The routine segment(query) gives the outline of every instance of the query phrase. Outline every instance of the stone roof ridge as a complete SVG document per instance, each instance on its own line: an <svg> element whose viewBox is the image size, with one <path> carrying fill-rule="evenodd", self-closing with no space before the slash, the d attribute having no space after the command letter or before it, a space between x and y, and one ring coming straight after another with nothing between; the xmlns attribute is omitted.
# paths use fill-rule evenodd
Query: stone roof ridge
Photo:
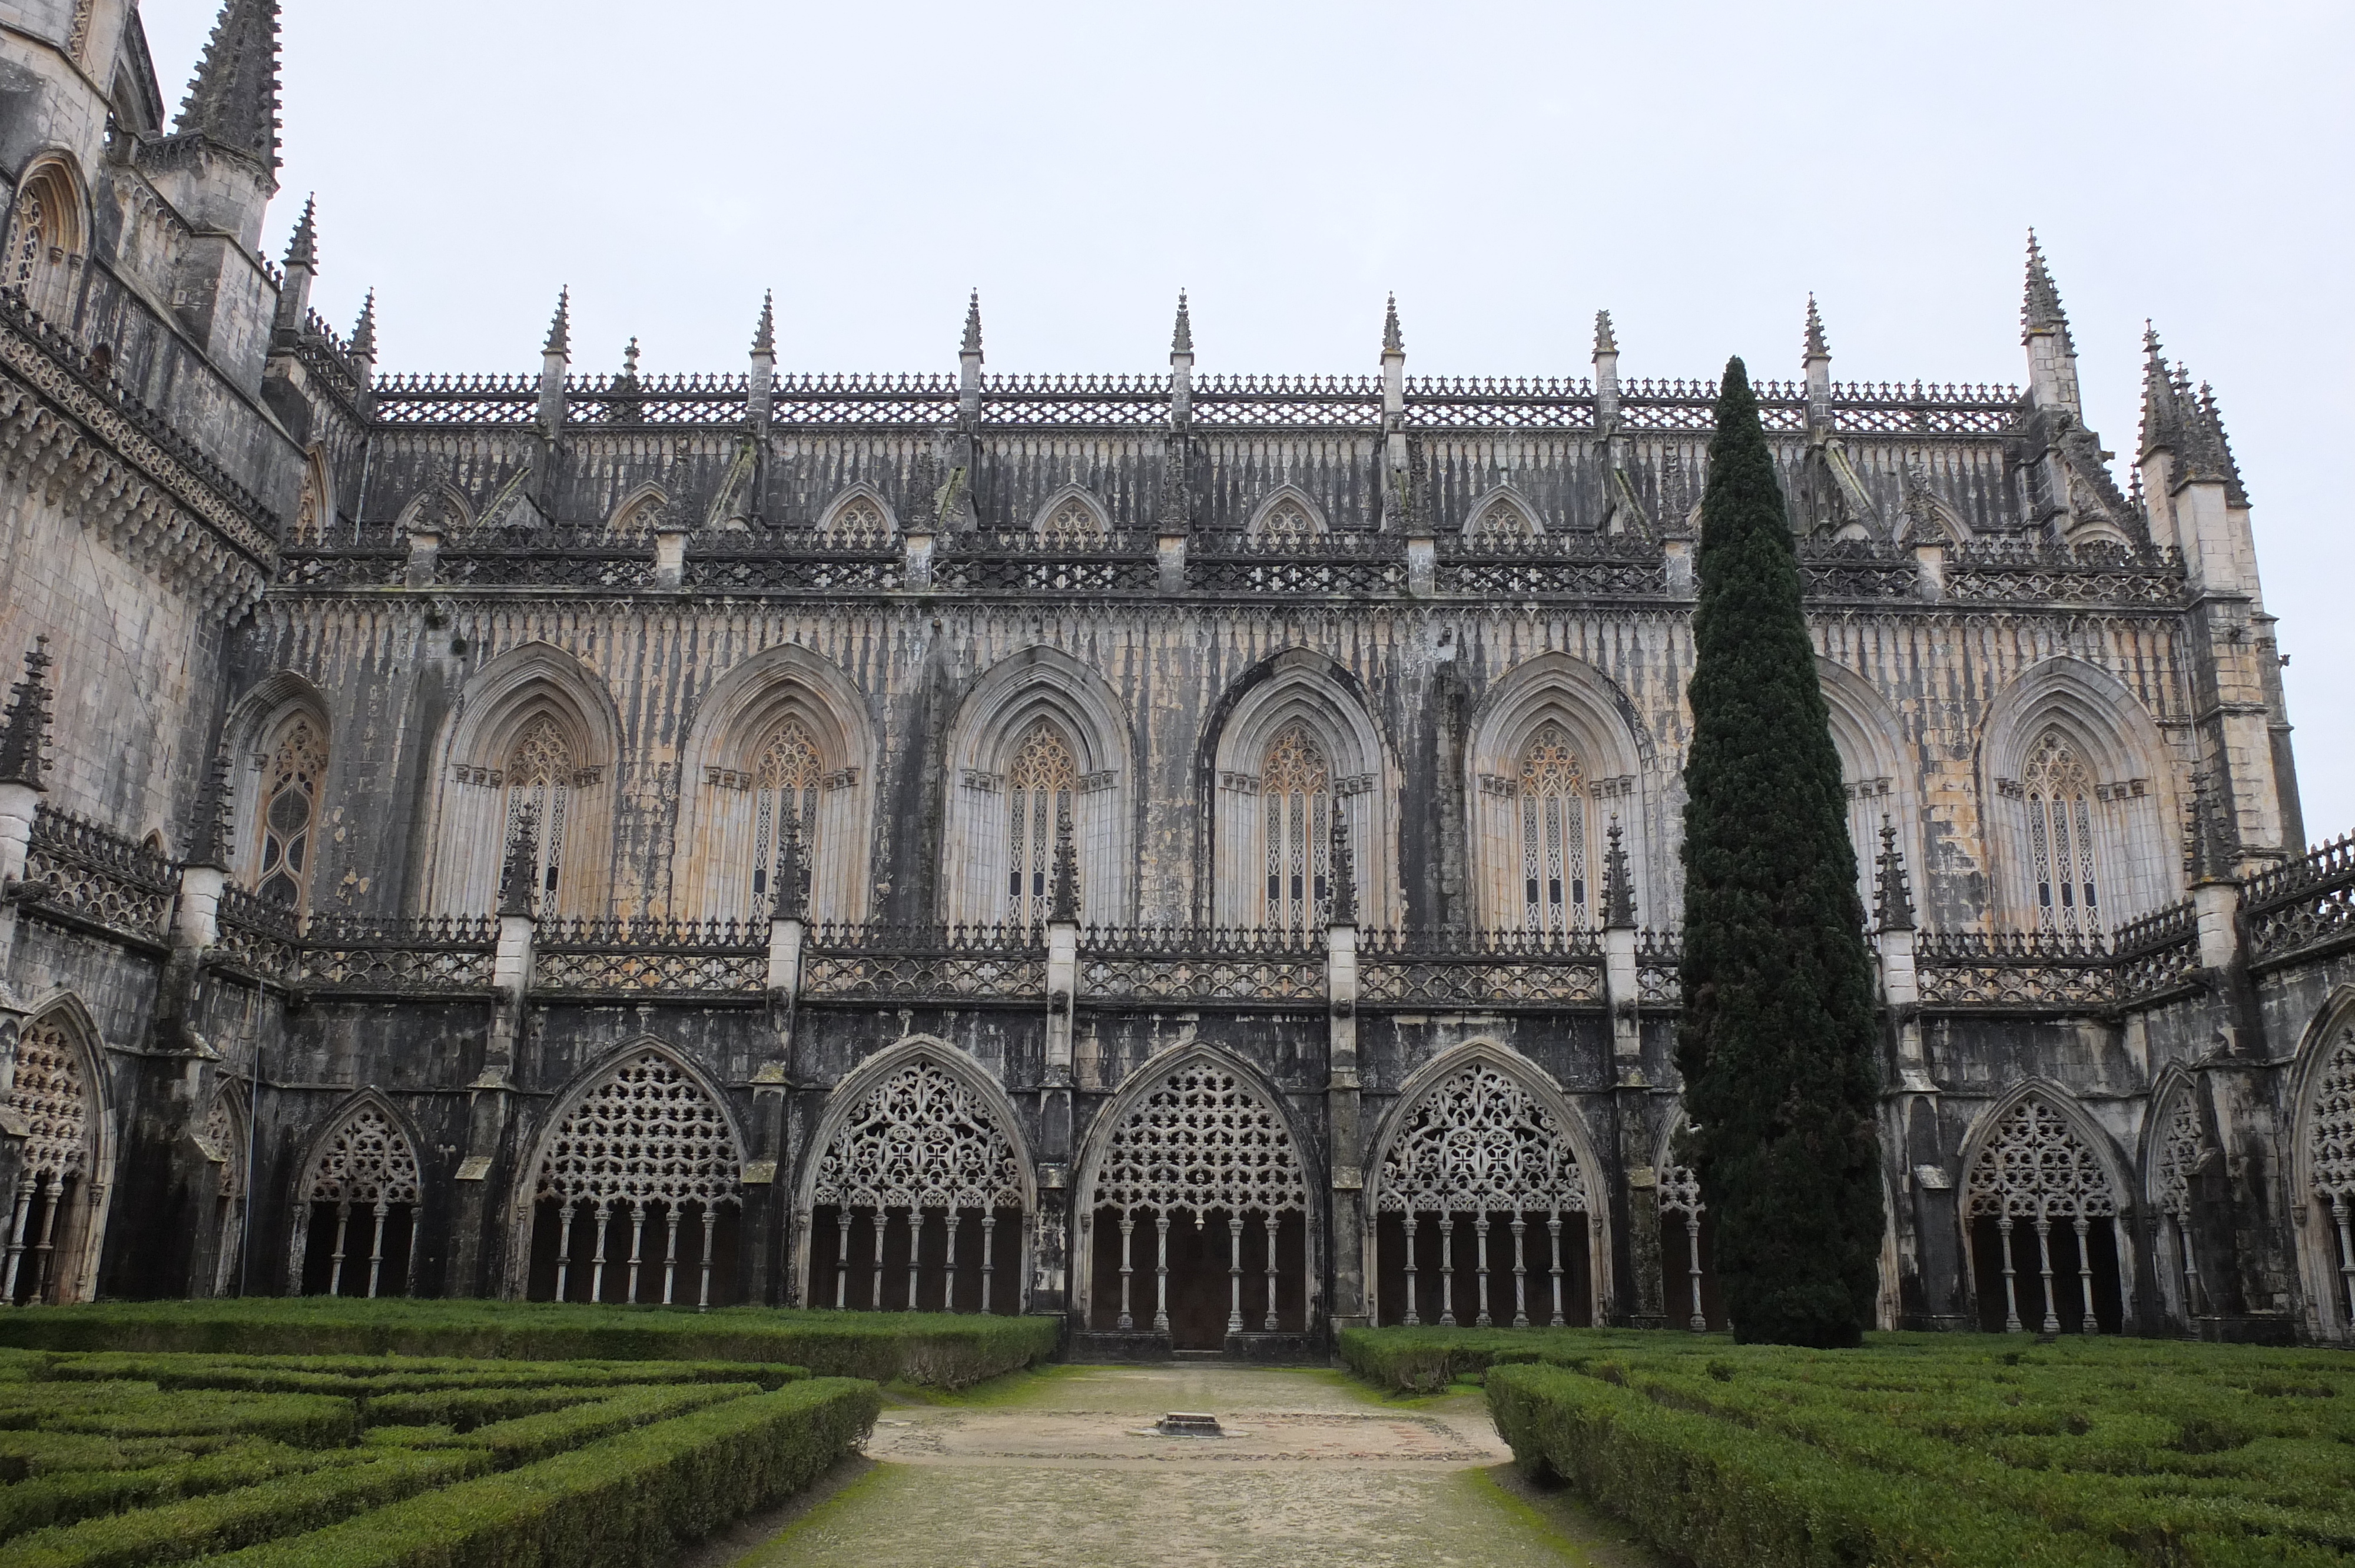
<svg viewBox="0 0 2355 1568"><path fill-rule="evenodd" d="M274 170L280 165L279 8L276 0L225 0L174 125L175 134L195 134Z"/></svg>

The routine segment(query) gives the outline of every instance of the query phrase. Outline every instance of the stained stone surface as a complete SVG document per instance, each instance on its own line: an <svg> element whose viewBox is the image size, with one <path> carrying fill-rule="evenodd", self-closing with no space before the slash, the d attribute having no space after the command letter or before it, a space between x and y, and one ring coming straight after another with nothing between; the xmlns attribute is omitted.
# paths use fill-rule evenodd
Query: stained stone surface
<svg viewBox="0 0 2355 1568"><path fill-rule="evenodd" d="M1006 1397L960 1406L890 1408L866 1449L872 1467L733 1562L740 1568L855 1563L869 1568L958 1563L1317 1565L1438 1564L1481 1568L1575 1563L1619 1568L1649 1568L1613 1528L1557 1496L1531 1496L1510 1471L1507 1450L1476 1394L1396 1406L1333 1372L1220 1366L1055 1369ZM1156 1436L1150 1425L1168 1410L1214 1411L1230 1436L1221 1438Z"/></svg>

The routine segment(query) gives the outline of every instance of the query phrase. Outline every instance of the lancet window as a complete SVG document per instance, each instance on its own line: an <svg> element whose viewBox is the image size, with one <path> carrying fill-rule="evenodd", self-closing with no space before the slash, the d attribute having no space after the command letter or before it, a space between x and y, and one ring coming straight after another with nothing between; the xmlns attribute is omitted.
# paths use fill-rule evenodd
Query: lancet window
<svg viewBox="0 0 2355 1568"><path fill-rule="evenodd" d="M410 1287L421 1181L418 1161L405 1133L379 1106L364 1104L350 1113L322 1144L305 1173L303 1193L308 1214L308 1233L297 1269L305 1294L361 1296L406 1295ZM357 1251L365 1235L365 1256Z"/></svg>
<svg viewBox="0 0 2355 1568"><path fill-rule="evenodd" d="M1518 782L1524 924L1531 931L1560 932L1586 926L1588 895L1585 787L1582 771L1565 731L1550 722L1539 729L1524 756Z"/></svg>
<svg viewBox="0 0 2355 1568"><path fill-rule="evenodd" d="M790 813L803 867L815 864L818 795L824 772L819 747L806 726L798 719L787 719L762 752L754 770L755 852L751 885L752 905L750 917L756 921L766 918L773 904L772 884Z"/></svg>
<svg viewBox="0 0 2355 1568"><path fill-rule="evenodd" d="M2101 929L2101 874L2094 826L2095 789L2091 772L2076 749L2058 729L2047 730L2038 742L2020 780L2028 809L2029 857L2040 928L2050 931L2094 933Z"/></svg>
<svg viewBox="0 0 2355 1568"><path fill-rule="evenodd" d="M2037 1240L2037 1275L2027 1307L2031 1314L2041 1308L2041 1331L2056 1334L2063 1328L2062 1296L2055 1280L2073 1272L2080 1286L2069 1306L2072 1326L2088 1334L2099 1332L2101 1317L2117 1318L2117 1257L2113 1221L2119 1209L2116 1193L2099 1157L2061 1112L2032 1095L2007 1111L1971 1168L1966 1189L1966 1213L1972 1218L1983 1273L1989 1261L2000 1270L2004 1330L2020 1332L2024 1324L2015 1230L2024 1220Z"/></svg>
<svg viewBox="0 0 2355 1568"><path fill-rule="evenodd" d="M1007 776L1007 871L1006 916L1009 924L1027 927L1044 923L1050 911L1056 837L1060 818L1070 811L1079 779L1077 762L1069 739L1050 722L1042 718L1033 723L1021 737Z"/></svg>
<svg viewBox="0 0 2355 1568"><path fill-rule="evenodd" d="M2318 1201L2328 1216L2334 1237L2342 1326L2355 1325L2355 1027L2341 1030L2318 1077L2308 1133L2308 1153Z"/></svg>
<svg viewBox="0 0 2355 1568"><path fill-rule="evenodd" d="M527 724L512 749L504 774L506 795L506 837L511 842L517 819L527 807L535 812L537 826L535 880L543 917L552 917L557 911L568 814L576 772L571 745L554 717L541 713Z"/></svg>
<svg viewBox="0 0 2355 1568"><path fill-rule="evenodd" d="M1270 546L1285 547L1304 546L1316 535L1316 521L1303 504L1286 497L1270 507L1259 521L1256 537L1260 544Z"/></svg>
<svg viewBox="0 0 2355 1568"><path fill-rule="evenodd" d="M43 295L53 268L72 248L77 206L71 185L55 164L37 171L20 185L15 200L14 227L9 236L5 260L5 286L27 295L37 309L44 306Z"/></svg>
<svg viewBox="0 0 2355 1568"><path fill-rule="evenodd" d="M1500 498L1483 509L1475 524L1475 539L1481 544L1512 545L1536 537L1536 528L1528 513L1514 501Z"/></svg>
<svg viewBox="0 0 2355 1568"><path fill-rule="evenodd" d="M1260 776L1265 864L1263 926L1289 932L1305 932L1323 926L1330 906L1327 878L1331 811L1334 804L1330 766L1306 725L1295 722L1279 732L1265 754Z"/></svg>
<svg viewBox="0 0 2355 1568"><path fill-rule="evenodd" d="M1020 1307L1018 1240L1025 1202L1015 1147L971 1084L933 1062L919 1058L871 1089L846 1117L820 1160L812 1195L813 1296L839 1308L1017 1312ZM1008 1284L998 1282L1001 1224L1016 1241Z"/></svg>
<svg viewBox="0 0 2355 1568"><path fill-rule="evenodd" d="M531 1295L536 1299L674 1305L690 1291L700 1308L728 1291L728 1269L714 1265L733 1250L741 1171L735 1141L720 1107L682 1067L660 1052L645 1051L628 1058L579 1101L558 1128L537 1172Z"/></svg>
<svg viewBox="0 0 2355 1568"><path fill-rule="evenodd" d="M1234 1073L1212 1062L1197 1060L1171 1072L1121 1115L1108 1141L1095 1192L1095 1310L1115 1313L1119 1329L1134 1329L1141 1305L1134 1293L1138 1222L1149 1224L1155 1283L1151 1322L1178 1345L1217 1345L1252 1322L1263 1330L1305 1327L1305 1189L1298 1153L1276 1107ZM1254 1288L1247 1319L1243 1275L1264 1256L1264 1311ZM1214 1219L1228 1233L1224 1257L1211 1237Z"/></svg>
<svg viewBox="0 0 2355 1568"><path fill-rule="evenodd" d="M309 715L298 715L285 725L265 763L261 787L261 837L257 864L256 890L261 897L292 908L301 908L307 893L319 793L326 762L326 750L318 727Z"/></svg>
<svg viewBox="0 0 2355 1568"><path fill-rule="evenodd" d="M1706 1332L1711 1325L1713 1285L1708 1266L1709 1248L1703 1236L1709 1217L1697 1171L1686 1165L1675 1164L1660 1167L1657 1175L1657 1204L1663 1225L1664 1255L1680 1230L1683 1251L1682 1266L1689 1290L1688 1325L1693 1332ZM1665 1273L1673 1277L1678 1259L1664 1255Z"/></svg>
<svg viewBox="0 0 2355 1568"><path fill-rule="evenodd" d="M880 505L870 497L859 495L847 501L831 512L821 532L825 543L845 549L877 548L888 543L891 534L890 523Z"/></svg>
<svg viewBox="0 0 2355 1568"><path fill-rule="evenodd" d="M2188 1318L2204 1309L2191 1234L2191 1180L2201 1161L2205 1141L2197 1101L2187 1088L2176 1093L2159 1145L2155 1185L2159 1209L2168 1218L2178 1259L2183 1309Z"/></svg>
<svg viewBox="0 0 2355 1568"><path fill-rule="evenodd" d="M1107 535L1102 516L1083 497L1074 494L1065 497L1050 510L1041 524L1039 532L1050 543L1071 547L1085 547L1102 544Z"/></svg>
<svg viewBox="0 0 2355 1568"><path fill-rule="evenodd" d="M94 1117L82 1054L59 1022L50 1018L27 1026L18 1040L15 1079L3 1102L26 1131L0 1282L0 1299L12 1304L70 1299L76 1285L58 1259L71 1255L88 1209Z"/></svg>
<svg viewBox="0 0 2355 1568"><path fill-rule="evenodd" d="M1457 1324L1459 1296L1469 1309L1461 1316L1484 1328L1501 1318L1520 1328L1531 1323L1529 1276L1534 1266L1540 1277L1538 1311L1558 1327L1586 1297L1582 1255L1572 1299L1564 1299L1571 1246L1585 1243L1586 1225L1575 1223L1565 1238L1564 1214L1583 1215L1590 1210L1587 1181L1566 1131L1527 1088L1494 1065L1480 1062L1435 1084L1413 1103L1381 1161L1377 1245L1385 1286L1396 1257L1399 1312L1392 1321L1416 1325L1433 1306L1438 1324ZM1436 1258L1435 1290L1424 1285L1421 1274ZM1502 1247L1509 1238L1509 1287Z"/></svg>

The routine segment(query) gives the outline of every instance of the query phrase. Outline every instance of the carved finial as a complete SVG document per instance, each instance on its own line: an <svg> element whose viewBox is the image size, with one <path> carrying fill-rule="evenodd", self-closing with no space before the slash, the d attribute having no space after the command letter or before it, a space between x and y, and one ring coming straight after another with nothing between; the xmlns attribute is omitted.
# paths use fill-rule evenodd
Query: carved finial
<svg viewBox="0 0 2355 1568"><path fill-rule="evenodd" d="M1067 798L1059 800L1049 919L1053 922L1065 924L1077 923L1080 912L1077 860L1072 820Z"/></svg>
<svg viewBox="0 0 2355 1568"><path fill-rule="evenodd" d="M1885 813L1880 832L1881 849L1877 860L1875 907L1877 927L1882 931L1914 930L1914 912L1903 860L1897 848L1895 830L1890 817Z"/></svg>
<svg viewBox="0 0 2355 1568"><path fill-rule="evenodd" d="M800 836L800 809L789 793L781 804L779 841L776 862L772 873L773 920L800 920L806 917L806 871Z"/></svg>
<svg viewBox="0 0 2355 1568"><path fill-rule="evenodd" d="M1403 344L1394 292L1388 299L1381 350L1386 355L1403 355Z"/></svg>
<svg viewBox="0 0 2355 1568"><path fill-rule="evenodd" d="M569 361L569 286L560 290L559 298L543 349L545 355L555 355Z"/></svg>
<svg viewBox="0 0 2355 1568"><path fill-rule="evenodd" d="M1805 334L1804 360L1809 363L1822 360L1828 361L1831 356L1821 317L1815 296L1810 292L1807 301Z"/></svg>
<svg viewBox="0 0 2355 1568"><path fill-rule="evenodd" d="M1332 808L1328 870L1330 888L1329 925L1355 925L1358 919L1358 897L1354 870L1354 858L1345 813L1337 800Z"/></svg>
<svg viewBox="0 0 2355 1568"><path fill-rule="evenodd" d="M1187 292L1181 289L1178 304L1171 349L1173 354L1192 354L1194 345L1191 335L1189 313Z"/></svg>
<svg viewBox="0 0 2355 1568"><path fill-rule="evenodd" d="M1597 310L1595 321L1593 355L1598 355L1618 353L1611 315L1608 310Z"/></svg>
<svg viewBox="0 0 2355 1568"><path fill-rule="evenodd" d="M2022 312L2023 342L2040 334L2055 333L2061 337L2062 353L2074 355L2068 323L2035 230L2029 229L2027 270Z"/></svg>
<svg viewBox="0 0 2355 1568"><path fill-rule="evenodd" d="M2144 338L2146 359L2140 450L2146 454L2161 448L2180 451L2183 445L2182 413L2175 377L2166 360L2158 335L2147 319Z"/></svg>
<svg viewBox="0 0 2355 1568"><path fill-rule="evenodd" d="M291 238L284 260L284 267L289 270L298 268L316 271L315 209L316 198L314 193L308 197Z"/></svg>
<svg viewBox="0 0 2355 1568"><path fill-rule="evenodd" d="M192 823L189 864L228 871L229 811L231 793L229 753L224 746L212 758L198 789Z"/></svg>
<svg viewBox="0 0 2355 1568"><path fill-rule="evenodd" d="M362 310L352 332L349 345L350 354L355 358L364 358L373 361L376 352L376 321L375 294L372 287L366 295Z"/></svg>
<svg viewBox="0 0 2355 1568"><path fill-rule="evenodd" d="M971 291L960 352L966 355L980 355L983 352L982 326L977 288Z"/></svg>
<svg viewBox="0 0 2355 1568"><path fill-rule="evenodd" d="M1614 814L1607 828L1604 869L1604 927L1609 929L1635 929L1636 914L1630 869L1624 845L1623 832L1617 818Z"/></svg>
<svg viewBox="0 0 2355 1568"><path fill-rule="evenodd" d="M775 350L773 291L765 291L763 302L751 347L752 355L773 356Z"/></svg>
<svg viewBox="0 0 2355 1568"><path fill-rule="evenodd" d="M280 164L279 14L276 0L226 0L175 122L175 133L193 133L274 170Z"/></svg>
<svg viewBox="0 0 2355 1568"><path fill-rule="evenodd" d="M0 724L0 783L10 783L37 790L46 790L42 779L49 714L49 693L44 677L52 662L47 652L48 638L39 635L25 659L25 676L11 687L9 710L5 724Z"/></svg>
<svg viewBox="0 0 2355 1568"><path fill-rule="evenodd" d="M623 367L620 376L622 380L633 385L637 382L640 355L639 341L634 334L629 340L625 348Z"/></svg>
<svg viewBox="0 0 2355 1568"><path fill-rule="evenodd" d="M538 902L537 832L537 807L526 803L517 810L509 832L501 877L501 895L497 912L502 916L533 916Z"/></svg>

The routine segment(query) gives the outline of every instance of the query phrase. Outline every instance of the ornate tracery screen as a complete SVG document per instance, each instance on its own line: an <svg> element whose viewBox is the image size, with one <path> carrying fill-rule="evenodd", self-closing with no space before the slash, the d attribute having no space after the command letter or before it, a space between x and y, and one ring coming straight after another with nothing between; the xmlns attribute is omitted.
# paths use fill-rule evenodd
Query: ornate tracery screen
<svg viewBox="0 0 2355 1568"><path fill-rule="evenodd" d="M762 750L752 773L756 797L751 920L765 920L773 906L771 878L774 874L786 812L793 813L803 866L816 864L817 803L824 770L820 749L807 727L798 719L786 719Z"/></svg>
<svg viewBox="0 0 2355 1568"><path fill-rule="evenodd" d="M1024 732L1007 772L1007 865L1006 918L1011 926L1025 927L1044 923L1050 911L1056 832L1060 813L1069 811L1080 779L1075 756L1067 737L1050 721L1039 718Z"/></svg>
<svg viewBox="0 0 2355 1568"><path fill-rule="evenodd" d="M327 753L317 726L309 715L297 715L283 726L264 764L261 787L261 834L255 886L260 896L295 909L302 906L306 894L319 791Z"/></svg>
<svg viewBox="0 0 2355 1568"><path fill-rule="evenodd" d="M1536 537L1537 531L1529 514L1510 499L1498 499L1483 510L1476 523L1475 536L1476 542L1484 544L1514 544Z"/></svg>
<svg viewBox="0 0 2355 1568"><path fill-rule="evenodd" d="M63 1279L56 1266L57 1248L74 1235L77 1213L86 1211L94 1122L81 1052L59 1021L51 1017L26 1026L17 1044L16 1077L4 1103L27 1129L8 1233L0 1301L60 1300L74 1282Z"/></svg>
<svg viewBox="0 0 2355 1568"><path fill-rule="evenodd" d="M1565 731L1550 722L1540 728L1524 755L1518 784L1524 924L1531 931L1561 932L1588 924L1585 783L1582 768Z"/></svg>
<svg viewBox="0 0 2355 1568"><path fill-rule="evenodd" d="M1263 925L1273 929L1304 934L1323 926L1329 907L1327 864L1333 794L1330 764L1305 724L1295 722L1280 731L1266 751L1260 775L1264 864Z"/></svg>
<svg viewBox="0 0 2355 1568"><path fill-rule="evenodd" d="M2335 1236L2343 1325L2355 1334L2355 1027L2341 1029L2318 1079L2308 1131L2308 1152L2318 1197L2330 1217Z"/></svg>
<svg viewBox="0 0 2355 1568"><path fill-rule="evenodd" d="M697 1271L698 1308L712 1305L713 1266L720 1219L740 1207L741 1160L720 1106L677 1064L658 1051L631 1055L581 1097L561 1123L542 1159L536 1182L535 1259L552 1250L552 1299L675 1304L680 1267ZM662 1250L658 1264L649 1248L657 1237ZM682 1232L695 1251L681 1254ZM553 1247L538 1238L552 1232Z"/></svg>
<svg viewBox="0 0 2355 1568"><path fill-rule="evenodd" d="M1707 1209L1697 1171L1686 1165L1661 1166L1657 1178L1657 1205L1664 1221L1672 1216L1681 1219L1685 1235L1687 1270L1689 1292L1689 1327L1695 1332L1705 1332L1710 1325L1703 1287L1702 1226Z"/></svg>
<svg viewBox="0 0 2355 1568"><path fill-rule="evenodd" d="M577 771L570 740L552 716L541 713L527 723L513 747L504 773L507 795L506 842L512 842L517 821L527 807L535 809L538 826L536 878L543 918L556 915L570 792Z"/></svg>
<svg viewBox="0 0 2355 1568"><path fill-rule="evenodd" d="M1199 1234L1213 1212L1226 1215L1230 1235L1228 1333L1243 1330L1241 1275L1246 1222L1256 1222L1265 1236L1267 1330L1279 1328L1277 1239L1284 1216L1306 1213L1305 1190L1297 1152L1278 1109L1233 1072L1204 1060L1174 1069L1120 1117L1108 1142L1095 1192L1096 1205L1117 1222L1121 1239L1119 1328L1131 1330L1135 1225L1140 1215L1151 1217L1157 1236L1156 1330L1170 1329L1169 1231L1174 1217L1190 1214Z"/></svg>
<svg viewBox="0 0 2355 1568"><path fill-rule="evenodd" d="M238 1262L247 1196L245 1174L248 1150L242 1119L233 1107L227 1090L217 1091L208 1105L199 1142L218 1166L216 1202L216 1235L213 1294L226 1297L238 1276Z"/></svg>
<svg viewBox="0 0 2355 1568"><path fill-rule="evenodd" d="M1491 1227L1502 1217L1513 1241L1511 1322L1528 1327L1528 1225L1532 1218L1541 1221L1547 1237L1552 1325L1564 1324L1562 1214L1588 1212L1588 1185L1567 1133L1530 1092L1505 1072L1486 1063L1470 1065L1432 1086L1408 1108L1380 1163L1378 1213L1400 1216L1404 1264L1403 1323L1419 1324L1417 1234L1427 1216L1435 1225L1440 1258L1439 1324L1456 1324L1455 1232L1459 1217L1469 1217L1476 1245L1476 1324L1490 1326Z"/></svg>
<svg viewBox="0 0 2355 1568"><path fill-rule="evenodd" d="M2041 929L2088 933L2100 930L2101 878L2094 825L2095 792L2091 772L2066 737L2057 728L2044 732L2022 774L2021 785L2026 798L2029 821L2029 860L2037 902L2037 916Z"/></svg>
<svg viewBox="0 0 2355 1568"><path fill-rule="evenodd" d="M1071 494L1057 503L1042 521L1040 533L1050 543L1069 547L1082 547L1099 545L1104 541L1106 531L1102 517L1085 499Z"/></svg>
<svg viewBox="0 0 2355 1568"><path fill-rule="evenodd" d="M2098 1332L2089 1230L2094 1221L2115 1218L2119 1209L2115 1192L2099 1158L2059 1111L2032 1096L2009 1110L1974 1163L1967 1181L1967 1214L1993 1219L1998 1234L2005 1294L2007 1331L2021 1331L2013 1230L2018 1220L2029 1221L2037 1237L2044 1308L2041 1332L2061 1331L2051 1248L2052 1221L2066 1220L2074 1231L2083 1305L2082 1331Z"/></svg>
<svg viewBox="0 0 2355 1568"><path fill-rule="evenodd" d="M811 1198L813 1227L825 1228L819 1211L832 1209L834 1307L850 1306L855 1223L866 1225L870 1264L867 1306L877 1310L885 1306L886 1264L895 1226L905 1247L906 1292L900 1306L916 1311L931 1293L944 1311L961 1310L960 1299L971 1299L986 1314L997 1300L1018 1305L1018 1290L1000 1297L994 1290L996 1230L1002 1218L1019 1224L1024 1205L1022 1179L1014 1146L970 1083L935 1063L919 1058L891 1075L860 1099L829 1139L819 1163ZM980 1236L977 1266L959 1263L959 1231L968 1218L977 1221ZM928 1249L936 1221L943 1248L936 1255ZM936 1289L925 1291L928 1275Z"/></svg>
<svg viewBox="0 0 2355 1568"><path fill-rule="evenodd" d="M384 1292L388 1240L400 1241L399 1277L390 1283L400 1295L409 1292L416 1236L416 1213L421 1196L421 1175L415 1154L401 1128L378 1106L364 1105L355 1109L325 1140L305 1173L303 1193L311 1233L325 1234L332 1224L332 1241L322 1293L339 1296L359 1282L356 1272L346 1269L351 1221L357 1209L371 1225L365 1288L349 1292L374 1298ZM293 1277L299 1287L310 1284L309 1260L298 1252ZM297 1246L304 1245L305 1236L298 1230ZM406 1230L405 1242L395 1233Z"/></svg>
<svg viewBox="0 0 2355 1568"><path fill-rule="evenodd" d="M1287 498L1275 503L1260 518L1256 533L1257 543L1269 547L1295 547L1305 544L1316 535L1315 518L1297 502Z"/></svg>
<svg viewBox="0 0 2355 1568"><path fill-rule="evenodd" d="M891 534L890 523L879 504L866 496L852 497L833 511L821 530L822 541L837 547L849 549L877 548L888 543Z"/></svg>
<svg viewBox="0 0 2355 1568"><path fill-rule="evenodd" d="M2205 1143L2198 1103L2189 1087L2179 1088L2173 1097L2159 1145L2155 1183L2159 1209L2168 1218L2178 1255L2184 1311L2188 1317L2204 1310L2190 1227L2192 1200L2190 1181L2201 1160Z"/></svg>

